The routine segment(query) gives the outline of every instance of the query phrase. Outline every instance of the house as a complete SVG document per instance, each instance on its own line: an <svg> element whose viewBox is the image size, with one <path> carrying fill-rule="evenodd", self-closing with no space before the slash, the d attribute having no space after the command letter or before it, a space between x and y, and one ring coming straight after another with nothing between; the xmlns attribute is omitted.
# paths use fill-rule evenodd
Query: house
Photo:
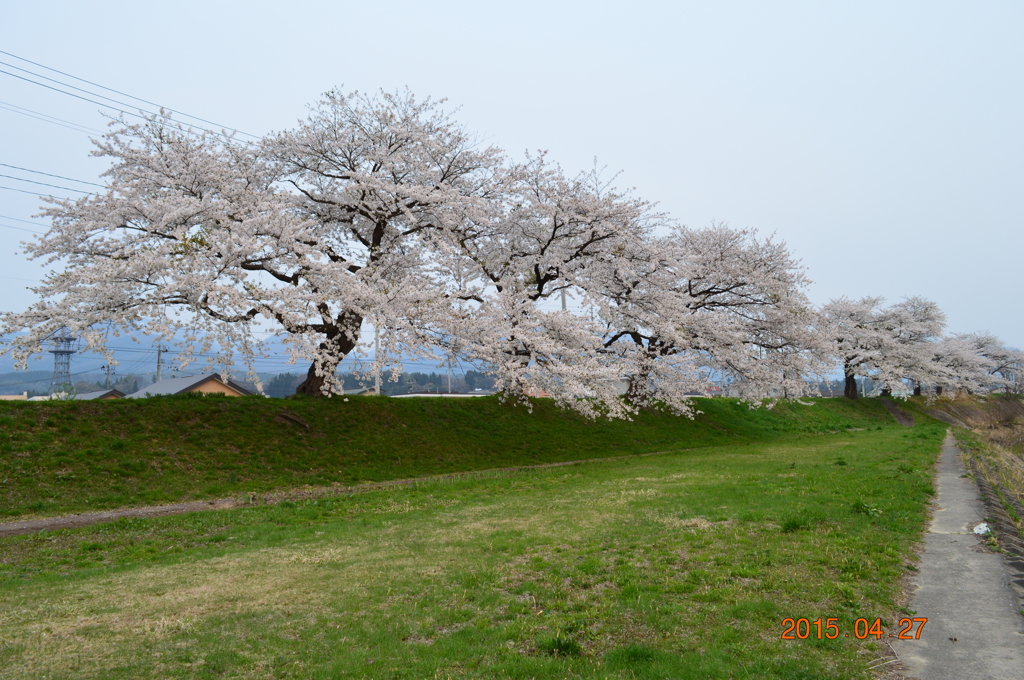
<svg viewBox="0 0 1024 680"><path fill-rule="evenodd" d="M187 376L164 379L130 394L125 398L142 398L150 396L167 395L178 395L188 393L219 394L230 396L252 396L251 392L240 385L230 380L224 380L218 373L209 373L195 376Z"/></svg>
<svg viewBox="0 0 1024 680"><path fill-rule="evenodd" d="M342 393L346 396L352 396L375 395L376 391L371 388L367 388L359 387L361 388L344 389Z"/></svg>
<svg viewBox="0 0 1024 680"><path fill-rule="evenodd" d="M22 394L8 395L0 395L0 400L28 400L27 392Z"/></svg>
<svg viewBox="0 0 1024 680"><path fill-rule="evenodd" d="M76 394L74 397L75 400L96 400L117 399L124 398L125 394L116 389L106 389L92 392Z"/></svg>

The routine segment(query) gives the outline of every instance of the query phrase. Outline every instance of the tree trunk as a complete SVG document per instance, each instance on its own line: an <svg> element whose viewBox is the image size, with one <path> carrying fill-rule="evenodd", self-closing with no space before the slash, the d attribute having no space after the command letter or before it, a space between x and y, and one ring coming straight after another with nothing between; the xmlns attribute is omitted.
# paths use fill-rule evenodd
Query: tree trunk
<svg viewBox="0 0 1024 680"><path fill-rule="evenodd" d="M844 396L849 399L853 400L858 398L858 388L855 375L846 374L845 383Z"/></svg>
<svg viewBox="0 0 1024 680"><path fill-rule="evenodd" d="M624 397L629 404L637 408L642 409L647 406L648 399L648 395L644 387L646 375L640 378L631 376L627 379L628 383L628 387Z"/></svg>
<svg viewBox="0 0 1024 680"><path fill-rule="evenodd" d="M316 364L314 361L308 369L306 379L299 384L296 388L295 393L321 397L325 395L323 390L325 378L316 374Z"/></svg>
<svg viewBox="0 0 1024 680"><path fill-rule="evenodd" d="M296 394L320 397L329 396L331 389L324 391L330 376L336 372L339 364L354 348L357 342L362 318L354 315L340 316L334 328L330 329L328 336L319 346L321 356L326 358L321 363L321 371L323 375L317 375L317 362L313 362L308 370L306 379L296 387Z"/></svg>
<svg viewBox="0 0 1024 680"><path fill-rule="evenodd" d="M891 397L892 393L891 389L887 388L884 388L881 392L881 396L884 397Z"/></svg>
<svg viewBox="0 0 1024 680"><path fill-rule="evenodd" d="M922 392L922 388L920 383L918 382L919 383L915 383L915 387L913 393L914 396L921 396Z"/></svg>
<svg viewBox="0 0 1024 680"><path fill-rule="evenodd" d="M936 394L937 396L941 396L943 391L943 389L941 385L940 385L936 387Z"/></svg>

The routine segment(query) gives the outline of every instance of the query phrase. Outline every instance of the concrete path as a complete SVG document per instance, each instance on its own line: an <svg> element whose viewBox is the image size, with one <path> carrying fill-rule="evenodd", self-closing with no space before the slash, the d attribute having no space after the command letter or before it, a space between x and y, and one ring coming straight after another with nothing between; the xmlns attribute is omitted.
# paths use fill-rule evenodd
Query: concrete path
<svg viewBox="0 0 1024 680"><path fill-rule="evenodd" d="M919 617L928 617L920 640L900 640L893 642L906 676L925 680L1024 680L1024 617L1017 610L1017 599L1009 585L1009 578L1003 555L985 550L983 539L973 534L970 529L983 519L985 511L974 483L968 479L953 438L950 434L944 443L938 470L938 493L933 502L934 517L924 541L925 547L916 581L917 588L909 607Z"/></svg>

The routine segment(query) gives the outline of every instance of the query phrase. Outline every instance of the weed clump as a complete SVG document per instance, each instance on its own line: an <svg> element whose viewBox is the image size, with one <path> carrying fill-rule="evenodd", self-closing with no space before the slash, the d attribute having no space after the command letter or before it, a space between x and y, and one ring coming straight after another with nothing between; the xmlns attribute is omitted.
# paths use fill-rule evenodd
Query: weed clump
<svg viewBox="0 0 1024 680"><path fill-rule="evenodd" d="M853 504L852 511L857 514L864 514L873 517L877 517L882 515L883 511L874 505L864 501L860 501Z"/></svg>
<svg viewBox="0 0 1024 680"><path fill-rule="evenodd" d="M543 639L538 644L538 650L545 654L558 657L576 657L582 655L582 648L579 643L570 638L559 636L555 636Z"/></svg>
<svg viewBox="0 0 1024 680"><path fill-rule="evenodd" d="M805 519L797 517L790 517L783 521L781 529L782 533L794 533L807 527L807 523Z"/></svg>

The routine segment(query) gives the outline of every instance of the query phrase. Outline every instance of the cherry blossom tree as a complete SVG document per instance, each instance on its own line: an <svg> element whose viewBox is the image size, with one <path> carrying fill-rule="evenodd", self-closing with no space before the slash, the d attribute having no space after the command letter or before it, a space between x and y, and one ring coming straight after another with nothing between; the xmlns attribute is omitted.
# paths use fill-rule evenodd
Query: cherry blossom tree
<svg viewBox="0 0 1024 680"><path fill-rule="evenodd" d="M103 348L109 324L166 337L185 331L184 354L220 348L222 362L230 365L233 350L252 356L254 328L269 328L283 335L292 358L312 361L300 392L323 395L339 390L335 368L356 347L364 319L424 319L444 312L446 286L430 256L433 234L461 223L485 202L502 157L494 148L480 148L434 101L417 101L411 94L347 95L331 92L313 110L300 127L255 144L242 144L229 137L196 133L163 117L120 127L99 141L96 154L111 159L107 190L75 201L59 201L47 211L54 224L46 236L26 247L30 256L65 265L36 289L42 300L24 313L5 316L4 331L29 331L17 337L15 351L21 363L55 327L64 325L94 348Z"/></svg>
<svg viewBox="0 0 1024 680"><path fill-rule="evenodd" d="M307 314L317 309L318 346L302 346L302 354L315 357L307 378L298 391L312 394L325 391L324 380L333 380L338 362L355 348L363 319L372 314L377 327L388 326L386 350L404 346L415 351L421 337L414 330L450 313L450 303L458 298L449 273L438 268L438 246L448 245L466 222L491 211L491 202L499 195L505 170L501 153L495 148L482 147L432 101L419 102L409 95L382 94L379 98L330 92L297 129L273 137L264 145L282 182L295 189L291 197L295 212L323 232L316 240L318 260L332 272L329 295L321 296ZM282 325L294 342L307 339L292 325Z"/></svg>
<svg viewBox="0 0 1024 680"><path fill-rule="evenodd" d="M599 292L590 287L591 273L622 252L640 247L664 220L648 203L615 189L596 169L568 178L558 166L548 163L542 153L510 168L503 180L503 193L487 213L479 213L468 221L448 251L455 262L445 268L458 274L457 298L462 304L462 313L452 317L446 335L457 340L463 353L490 367L501 390L512 399L521 399L529 393L545 393L589 415L625 416L629 410L617 397L616 383L622 371L603 347L599 324L591 314L545 309L545 303L569 289L580 303L587 308Z"/></svg>
<svg viewBox="0 0 1024 680"><path fill-rule="evenodd" d="M857 398L856 376L868 377L881 384L884 395L903 385L905 377L919 384L931 378L934 367L931 359L935 341L945 327L945 316L935 303L915 295L887 308L882 306L884 298L866 297L855 301L844 298L833 300L822 308L822 317L833 339L835 355L841 363L845 378L845 396L852 399Z"/></svg>
<svg viewBox="0 0 1024 680"><path fill-rule="evenodd" d="M921 394L921 385L930 378L930 361L933 343L938 340L946 326L946 317L936 303L919 296L913 296L891 306L887 311L892 337L892 349L894 356L890 358L890 363L898 365L902 373L901 377L913 382L915 394ZM883 390L883 394L888 394L890 390L887 385Z"/></svg>
<svg viewBox="0 0 1024 680"><path fill-rule="evenodd" d="M931 366L932 374L930 382L936 386L937 394L947 390L972 394L983 393L999 388L1017 391L1021 382L1021 370L1024 365L1024 353L1008 347L996 337L987 333L972 333L968 334L954 334L936 343L933 350Z"/></svg>
<svg viewBox="0 0 1024 680"><path fill-rule="evenodd" d="M809 390L805 376L824 373L828 346L816 328L817 317L803 291L807 283L804 271L783 243L758 239L754 232L717 225L703 231L677 227L666 237L642 243L637 250L624 250L592 272L591 281L600 294L594 297L603 323L604 347L616 356L629 379L628 401L638 407L658 401L684 413L689 411L687 394L707 392L711 374L728 377L732 393L751 400L775 396L800 396Z"/></svg>
<svg viewBox="0 0 1024 680"><path fill-rule="evenodd" d="M880 298L834 301L820 317L805 298L806 274L783 243L722 225L700 230L676 226L652 204L617 188L596 169L570 176L540 153L514 162L500 150L480 144L437 103L407 93L368 95L329 92L296 127L252 143L184 127L163 114L133 125L122 121L97 143L95 154L110 160L106 189L78 200L54 201L46 211L54 226L25 251L59 269L35 289L41 300L24 312L4 315L0 332L16 334L12 350L21 365L57 327L65 327L90 348L105 351L110 332L143 332L180 345L186 364L196 353L215 353L227 367L239 351L249 365L260 350L255 334L267 331L281 336L291 360L310 362L300 393L325 396L342 390L336 371L344 358L358 352L365 323L382 330L374 370L384 369L384 356L467 356L495 376L499 390L516 401L541 391L589 416L623 417L655 403L692 415L689 394L706 393L713 375L729 381L731 393L749 400L806 394L809 375L821 374L832 351L841 353L849 381L858 372L893 381L907 377L921 381L942 362L922 359L919 350L941 331L941 312L917 297L883 311ZM550 308L563 292L574 298L573 311ZM621 380L628 381L626 399L617 398Z"/></svg>

